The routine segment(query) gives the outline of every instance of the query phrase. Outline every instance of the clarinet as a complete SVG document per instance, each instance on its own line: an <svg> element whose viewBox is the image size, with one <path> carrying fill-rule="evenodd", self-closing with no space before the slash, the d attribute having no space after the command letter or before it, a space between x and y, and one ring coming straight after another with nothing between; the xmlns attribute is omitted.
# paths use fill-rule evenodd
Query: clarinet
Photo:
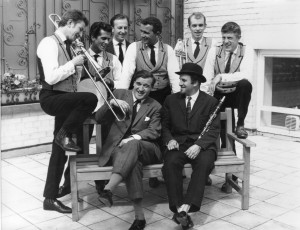
<svg viewBox="0 0 300 230"><path fill-rule="evenodd" d="M203 136L209 129L211 125L211 124L216 117L225 99L225 96L223 96L220 100L216 108L212 114L211 114L209 119L200 135L198 139L201 139Z"/></svg>

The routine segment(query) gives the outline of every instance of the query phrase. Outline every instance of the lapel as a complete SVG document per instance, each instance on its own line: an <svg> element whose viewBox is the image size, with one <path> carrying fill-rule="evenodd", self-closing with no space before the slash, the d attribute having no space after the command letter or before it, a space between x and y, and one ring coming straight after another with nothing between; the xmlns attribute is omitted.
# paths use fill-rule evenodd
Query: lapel
<svg viewBox="0 0 300 230"><path fill-rule="evenodd" d="M126 45L126 52L127 50L127 49L130 44L130 42L129 42L126 40L125 39Z"/></svg>
<svg viewBox="0 0 300 230"><path fill-rule="evenodd" d="M151 69L151 72L153 72L161 68L162 64L163 64L164 60L166 57L166 52L164 48L164 46L162 42L159 42L158 45L158 60L156 60L156 66L153 66L153 65L150 60L147 49L145 48L143 44L140 50L142 54L144 60L149 69Z"/></svg>
<svg viewBox="0 0 300 230"><path fill-rule="evenodd" d="M233 61L232 62L230 66L230 69L229 73L233 73L237 71L238 71L240 65L244 55L243 50L243 45L239 43L236 54ZM217 64L221 74L225 72L225 49L223 49L223 44L220 48L219 54L216 57Z"/></svg>
<svg viewBox="0 0 300 230"><path fill-rule="evenodd" d="M201 106L202 105L201 102L201 91L199 91L199 94L194 104L191 112L190 117L191 118L195 115L197 111Z"/></svg>
<svg viewBox="0 0 300 230"><path fill-rule="evenodd" d="M188 39L187 44L188 57L193 63L197 63L203 60L203 59L206 55L208 51L210 46L207 43L207 38L205 37L203 37L200 47L200 51L195 60L194 55L192 48L192 44L191 39Z"/></svg>
<svg viewBox="0 0 300 230"><path fill-rule="evenodd" d="M150 102L149 98L146 98L141 104L139 109L136 115L135 119L132 123L132 126L134 126L143 116L148 110L149 106L150 106Z"/></svg>
<svg viewBox="0 0 300 230"><path fill-rule="evenodd" d="M183 113L186 120L186 109L185 96L181 94L178 94L179 100L179 105L181 109L181 110Z"/></svg>

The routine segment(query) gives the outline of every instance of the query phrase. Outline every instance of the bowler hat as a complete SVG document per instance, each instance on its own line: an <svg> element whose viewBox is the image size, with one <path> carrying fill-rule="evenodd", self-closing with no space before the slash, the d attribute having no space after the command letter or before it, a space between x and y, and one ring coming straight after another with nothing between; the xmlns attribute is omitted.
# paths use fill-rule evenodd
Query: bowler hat
<svg viewBox="0 0 300 230"><path fill-rule="evenodd" d="M181 68L180 72L174 72L179 75L186 74L197 76L202 83L206 82L206 78L203 76L203 72L202 67L194 63L185 63L184 65L183 63L182 70Z"/></svg>

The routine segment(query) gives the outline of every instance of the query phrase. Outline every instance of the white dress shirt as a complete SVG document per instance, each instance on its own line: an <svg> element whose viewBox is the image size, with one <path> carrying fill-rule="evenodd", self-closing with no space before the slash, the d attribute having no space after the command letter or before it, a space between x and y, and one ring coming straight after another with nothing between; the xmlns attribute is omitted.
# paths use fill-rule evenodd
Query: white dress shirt
<svg viewBox="0 0 300 230"><path fill-rule="evenodd" d="M75 67L72 61L69 61L63 65L59 66L58 59L58 46L56 41L51 37L46 37L41 40L41 41L38 46L37 51L37 55L41 60L44 72L45 80L49 85L53 85L68 78L71 75L75 73ZM59 30L55 30L55 35L57 36L64 42L66 39L65 35Z"/></svg>
<svg viewBox="0 0 300 230"><path fill-rule="evenodd" d="M199 94L199 90L196 90L198 91L194 94L189 97L191 97L190 104L191 102L191 111L197 99ZM189 95L188 97L187 95L185 99L186 106L187 106L188 100Z"/></svg>
<svg viewBox="0 0 300 230"><path fill-rule="evenodd" d="M113 55L112 64L110 64L111 69L112 73L113 81L115 82L120 80L122 71L122 66L117 56ZM103 58L103 52L98 53L99 57L97 58L97 62L102 68ZM90 48L89 49L89 54L93 57L96 53Z"/></svg>
<svg viewBox="0 0 300 230"><path fill-rule="evenodd" d="M116 83L116 88L123 88L128 89L133 75L136 69L137 44L138 43L134 42L129 45L129 46L126 53L125 58L123 62L122 76L121 81ZM178 62L173 49L171 46L167 45L168 60L167 67L168 75L170 82L171 88L173 93L179 92L180 91L179 82L179 75L178 75L174 73L179 71L179 67ZM158 59L158 54L159 42L158 42L153 46L155 46L154 50L155 52L156 62ZM151 49L147 46L147 50L150 60Z"/></svg>
<svg viewBox="0 0 300 230"><path fill-rule="evenodd" d="M130 136L137 140L141 140L143 138L141 136L137 134L134 134ZM140 100L142 101L137 105L136 109L136 112L138 112L141 106L141 103L144 103L142 102L146 99ZM135 103L137 99L135 97L133 91L132 93L133 97L133 103L134 101L133 105Z"/></svg>
<svg viewBox="0 0 300 230"><path fill-rule="evenodd" d="M246 45L244 56L243 61L242 59L239 69L240 69L239 73L238 71L233 73L223 73L219 74L221 75L222 82L234 81L238 81L244 79L246 79L251 82L253 78L253 69L254 55L254 51L250 46ZM215 65L216 61L216 52L218 48L216 47L212 47L209 52L207 58L203 74L206 78L207 82L203 84L201 84L201 90L207 92L208 92L208 87L214 77L215 77L214 70ZM237 52L237 48L233 53L231 59L231 63L233 62L234 58L238 55ZM225 67L229 57L229 51L225 56L225 61L224 65Z"/></svg>
<svg viewBox="0 0 300 230"><path fill-rule="evenodd" d="M112 40L115 53L118 58L119 56L119 42L113 38ZM124 57L125 57L126 49L126 43L125 38L122 43L122 49Z"/></svg>

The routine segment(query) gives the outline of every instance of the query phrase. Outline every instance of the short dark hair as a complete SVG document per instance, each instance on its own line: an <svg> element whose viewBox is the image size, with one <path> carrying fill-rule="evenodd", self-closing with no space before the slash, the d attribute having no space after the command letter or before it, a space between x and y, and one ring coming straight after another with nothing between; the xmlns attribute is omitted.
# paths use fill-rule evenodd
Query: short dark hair
<svg viewBox="0 0 300 230"><path fill-rule="evenodd" d="M90 32L90 41L92 41L92 38L97 38L100 34L101 36L101 30L103 30L107 32L112 33L112 28L108 23L102 22L95 22L91 25Z"/></svg>
<svg viewBox="0 0 300 230"><path fill-rule="evenodd" d="M152 25L153 27L153 32L156 34L161 34L162 30L162 25L161 21L157 18L153 17L149 17L144 19L141 21L141 24L146 25Z"/></svg>
<svg viewBox="0 0 300 230"><path fill-rule="evenodd" d="M138 78L142 78L145 79L150 78L152 79L152 83L151 86L153 87L156 81L156 80L151 72L144 70L139 70L141 71L137 71L134 75L132 81L134 84L135 82Z"/></svg>
<svg viewBox="0 0 300 230"><path fill-rule="evenodd" d="M58 24L59 27L64 27L70 19L74 21L75 24L79 22L79 21L83 21L85 24L85 26L88 26L89 22L85 15L81 12L81 11L73 9L75 10L69 10L64 13L61 18L61 19Z"/></svg>
<svg viewBox="0 0 300 230"><path fill-rule="evenodd" d="M130 25L128 16L127 16L123 14L117 14L113 16L110 21L110 24L113 28L114 26L114 21L117 20L126 19L128 23L128 27Z"/></svg>
<svg viewBox="0 0 300 230"><path fill-rule="evenodd" d="M226 23L222 26L221 31L223 33L233 33L237 35L239 38L241 35L241 29L239 25L237 23L233 22L228 22Z"/></svg>
<svg viewBox="0 0 300 230"><path fill-rule="evenodd" d="M204 18L204 23L206 26L206 18L203 13L199 12L194 12L196 13L192 13L188 18L188 25L189 27L191 23L191 19L194 15L196 19Z"/></svg>

